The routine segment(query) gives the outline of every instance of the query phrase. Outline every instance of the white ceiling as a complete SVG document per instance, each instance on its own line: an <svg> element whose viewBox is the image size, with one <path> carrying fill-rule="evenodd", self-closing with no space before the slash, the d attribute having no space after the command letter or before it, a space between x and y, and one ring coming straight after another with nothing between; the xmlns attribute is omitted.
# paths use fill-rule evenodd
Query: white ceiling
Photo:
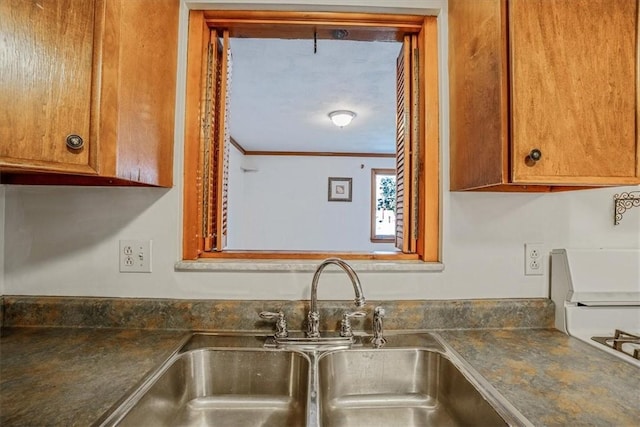
<svg viewBox="0 0 640 427"><path fill-rule="evenodd" d="M335 40L318 40L315 55L313 40L255 39L233 38L230 42L233 59L232 81L230 95L230 129L232 137L247 151L274 151L395 153L395 75L396 59L402 44L394 42L366 42ZM340 128L333 125L328 117L330 111L343 109L352 110L358 115L348 127Z"/></svg>

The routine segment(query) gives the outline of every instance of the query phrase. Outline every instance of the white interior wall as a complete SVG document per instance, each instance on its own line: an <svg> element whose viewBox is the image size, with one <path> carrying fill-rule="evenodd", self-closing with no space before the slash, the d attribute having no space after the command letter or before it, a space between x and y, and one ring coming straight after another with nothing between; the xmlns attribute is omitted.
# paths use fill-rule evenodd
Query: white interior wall
<svg viewBox="0 0 640 427"><path fill-rule="evenodd" d="M228 230L227 243L227 248L239 247L244 238L243 235L242 219L244 210L244 187L245 175L253 172L248 170L249 165L244 156L235 146L231 146L229 152L228 167L228 187L229 189L227 197L227 226Z"/></svg>
<svg viewBox="0 0 640 427"><path fill-rule="evenodd" d="M229 207L238 204L243 208L232 208L241 217L228 227L228 249L280 250L302 250L385 251L394 249L393 243L370 243L371 188L371 168L395 168L395 158L375 158L308 156L230 156ZM328 177L352 177L352 202L328 202ZM232 177L240 168L237 162L244 164L249 161L253 170L245 172L238 178ZM233 184L242 180L242 190L237 189Z"/></svg>
<svg viewBox="0 0 640 427"><path fill-rule="evenodd" d="M179 239L181 192L176 189L123 188L23 187L6 186L5 191L5 294L196 298L263 299L296 299L308 297L311 273L239 273L174 272L173 264L180 256L181 247ZM620 225L612 226L613 194L623 189L602 189L566 193L542 194L443 193L445 202L444 256L445 270L441 273L360 273L369 299L436 299L546 297L548 292L548 276L523 276L523 242L543 242L545 249L560 247L640 247L640 209L629 210ZM118 273L118 239L153 239L153 273ZM326 275L323 279L321 298L352 298L342 275Z"/></svg>
<svg viewBox="0 0 640 427"><path fill-rule="evenodd" d="M94 188L5 186L4 191L4 295L47 295L243 299L308 299L312 273L273 273L239 272L214 273L174 271L174 264L181 254L182 155L183 145L184 85L180 85L178 95L174 178L175 186L171 189L137 188ZM369 272L359 274L368 299L441 299L547 297L548 293L548 267L544 276L523 276L524 242L543 242L545 249L560 247L640 247L640 209L628 210L620 226L613 226L613 194L639 187L539 194L449 193L448 110L446 63L446 19L440 19L441 130L443 261L446 269L440 273L409 273ZM118 243L119 239L153 239L153 273L118 273ZM413 8L422 7L446 10L446 0L360 1L333 0L308 2L317 5L332 5L326 9L373 5L377 7ZM352 294L342 275L323 275L319 298L352 299ZM186 58L186 6L181 9L180 58ZM278 1L254 0L252 5L278 5ZM184 81L185 67L183 61L179 68L179 81ZM216 2L243 6L230 0Z"/></svg>

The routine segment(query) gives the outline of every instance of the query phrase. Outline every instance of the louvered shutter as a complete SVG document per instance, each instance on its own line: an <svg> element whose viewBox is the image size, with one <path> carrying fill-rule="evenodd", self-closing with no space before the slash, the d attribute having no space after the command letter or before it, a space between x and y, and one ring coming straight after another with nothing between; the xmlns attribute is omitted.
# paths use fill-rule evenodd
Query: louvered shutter
<svg viewBox="0 0 640 427"><path fill-rule="evenodd" d="M228 31L224 31L222 39L214 29L211 33L207 65L207 79L204 110L203 140L201 156L204 162L203 167L203 221L204 251L221 251L226 244L228 167L230 136L228 126L229 102L228 98L231 70L232 65Z"/></svg>
<svg viewBox="0 0 640 427"><path fill-rule="evenodd" d="M397 114L396 127L396 247L405 253L414 253L416 249L418 209L417 196L418 187L417 180L419 175L417 169L419 155L418 148L419 134L418 119L419 93L417 61L413 56L418 54L417 47L417 40L416 36L406 35L404 39L402 48L397 60L396 76L397 102L396 110Z"/></svg>

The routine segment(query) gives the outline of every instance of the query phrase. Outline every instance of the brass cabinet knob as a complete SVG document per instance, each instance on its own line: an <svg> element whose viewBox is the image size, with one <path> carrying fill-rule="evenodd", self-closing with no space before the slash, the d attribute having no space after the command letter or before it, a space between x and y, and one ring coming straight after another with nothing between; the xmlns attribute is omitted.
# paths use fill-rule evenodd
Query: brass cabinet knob
<svg viewBox="0 0 640 427"><path fill-rule="evenodd" d="M66 139L66 143L67 147L73 150L78 150L84 147L84 142L83 138L78 135L73 134L69 134Z"/></svg>

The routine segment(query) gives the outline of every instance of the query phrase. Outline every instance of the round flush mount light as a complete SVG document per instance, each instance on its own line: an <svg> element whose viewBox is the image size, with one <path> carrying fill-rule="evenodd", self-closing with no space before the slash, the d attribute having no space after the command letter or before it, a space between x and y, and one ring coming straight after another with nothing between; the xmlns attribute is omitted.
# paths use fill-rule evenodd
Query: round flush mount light
<svg viewBox="0 0 640 427"><path fill-rule="evenodd" d="M333 124L339 127L343 127L349 125L353 119L356 115L356 113L352 111L346 110L337 110L329 113L328 115L331 120Z"/></svg>

